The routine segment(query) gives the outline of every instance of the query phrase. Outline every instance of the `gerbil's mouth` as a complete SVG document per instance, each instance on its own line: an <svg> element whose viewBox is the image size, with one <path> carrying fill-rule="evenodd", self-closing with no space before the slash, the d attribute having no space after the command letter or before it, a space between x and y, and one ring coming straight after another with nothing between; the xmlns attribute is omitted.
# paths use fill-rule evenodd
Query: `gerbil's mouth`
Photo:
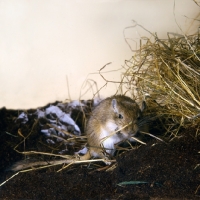
<svg viewBox="0 0 200 200"><path fill-rule="evenodd" d="M116 134L122 134L122 132L118 131L116 131Z"/></svg>
<svg viewBox="0 0 200 200"><path fill-rule="evenodd" d="M124 135L121 131L117 131L116 134L119 135Z"/></svg>
<svg viewBox="0 0 200 200"><path fill-rule="evenodd" d="M118 126L115 130L116 134L122 134L119 129Z"/></svg>

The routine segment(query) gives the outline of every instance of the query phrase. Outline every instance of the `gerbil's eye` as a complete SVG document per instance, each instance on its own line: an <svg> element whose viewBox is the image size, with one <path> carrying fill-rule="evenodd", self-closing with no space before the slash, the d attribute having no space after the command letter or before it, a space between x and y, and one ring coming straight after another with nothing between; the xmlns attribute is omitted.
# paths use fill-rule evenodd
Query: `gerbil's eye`
<svg viewBox="0 0 200 200"><path fill-rule="evenodd" d="M123 117L120 113L118 117L120 118L118 119L123 119Z"/></svg>

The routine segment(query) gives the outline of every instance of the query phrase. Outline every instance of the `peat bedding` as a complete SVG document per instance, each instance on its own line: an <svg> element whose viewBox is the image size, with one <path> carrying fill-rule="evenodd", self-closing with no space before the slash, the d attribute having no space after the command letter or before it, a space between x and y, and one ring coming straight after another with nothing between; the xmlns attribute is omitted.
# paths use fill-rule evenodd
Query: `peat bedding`
<svg viewBox="0 0 200 200"><path fill-rule="evenodd" d="M200 139L192 137L196 131L194 127L189 130L182 130L184 137L176 138L167 144L153 140L149 141L147 145L143 145L133 150L121 153L117 158L117 164L115 169L108 171L104 170L105 165L99 162L96 168L87 166L90 164L74 165L57 173L56 170L61 168L60 166L34 171L19 174L0 187L0 199L68 199L162 199L200 199L200 193L200 160ZM6 170L15 162L25 157L12 149L23 139L20 137L15 137L8 134L10 133L16 136L19 129L24 133L29 133L31 129L32 133L25 143L28 150L37 149L41 152L41 147L37 144L41 137L40 129L37 125L32 130L34 119L25 124L15 121L20 112L13 110L7 110L3 107L0 111L0 139L1 143L0 148L0 181L1 183L13 175L14 173ZM145 181L146 183L119 186L118 184L125 181ZM45 157L40 157L40 159L45 159Z"/></svg>

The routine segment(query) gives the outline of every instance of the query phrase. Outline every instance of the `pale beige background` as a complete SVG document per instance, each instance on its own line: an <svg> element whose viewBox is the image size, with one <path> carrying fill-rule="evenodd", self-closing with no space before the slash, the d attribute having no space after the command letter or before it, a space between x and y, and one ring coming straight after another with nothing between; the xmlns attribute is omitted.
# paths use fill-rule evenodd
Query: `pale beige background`
<svg viewBox="0 0 200 200"><path fill-rule="evenodd" d="M121 68L125 59L129 59L133 54L125 42L123 36L123 31L125 27L134 25L133 20L142 25L150 31L157 32L159 37L166 37L166 32L182 33L181 32L175 21L175 17L177 22L185 33L195 33L199 24L196 22L191 24L193 18L199 17L199 7L191 0L108 0L28 0L0 0L0 108L4 106L15 109L22 108L33 108L47 104L56 100L75 99L79 99L81 93L83 94L94 81L89 81L90 84L86 84L86 79L91 79L97 82L99 88L105 83L99 75L95 73L107 63L112 62L104 71L116 70ZM126 31L126 36L136 40L141 36L148 34L137 27ZM99 93L104 96L108 96L114 93L117 85L109 84ZM110 80L119 80L120 76L120 71L116 72L104 74ZM85 99L92 98L96 90L94 86L92 92L91 88L81 99ZM70 91L70 97L68 93L67 84Z"/></svg>

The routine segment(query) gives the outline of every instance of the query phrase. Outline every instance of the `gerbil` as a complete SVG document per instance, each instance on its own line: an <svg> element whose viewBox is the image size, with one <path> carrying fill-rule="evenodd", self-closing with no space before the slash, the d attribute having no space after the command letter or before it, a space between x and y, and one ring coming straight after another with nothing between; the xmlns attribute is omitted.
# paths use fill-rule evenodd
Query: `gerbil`
<svg viewBox="0 0 200 200"><path fill-rule="evenodd" d="M87 136L88 146L88 152L83 156L78 157L73 160L64 160L50 161L49 164L64 163L70 163L74 161L81 160L87 160L93 157L104 158L106 164L110 164L105 160L108 160L109 156L115 152L115 144L123 141L135 135L139 130L138 122L141 117L145 105L144 103L141 109L135 101L128 97L123 95L118 95L107 98L100 102L100 104L94 108L89 119L88 119L85 132ZM46 162L23 163L18 162L10 170L16 171L35 166L47 164Z"/></svg>
<svg viewBox="0 0 200 200"><path fill-rule="evenodd" d="M141 110L136 102L130 98L126 96L120 95L116 95L118 96L113 96L105 99L93 110L91 115L87 123L86 130L87 139L88 143L88 147L89 149L86 155L80 159L88 159L92 157L106 158L109 154L113 155L115 148L115 144L116 144L129 138L135 134L139 131L138 121L141 117Z"/></svg>

